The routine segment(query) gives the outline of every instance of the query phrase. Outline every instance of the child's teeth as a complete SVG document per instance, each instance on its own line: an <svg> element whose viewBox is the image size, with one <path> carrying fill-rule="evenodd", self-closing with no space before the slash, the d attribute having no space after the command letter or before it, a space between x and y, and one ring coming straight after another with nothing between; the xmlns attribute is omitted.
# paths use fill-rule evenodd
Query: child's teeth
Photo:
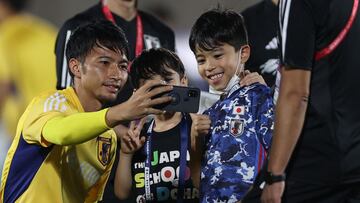
<svg viewBox="0 0 360 203"><path fill-rule="evenodd" d="M221 77L223 75L221 74L217 74L213 76L212 75L211 79L216 79Z"/></svg>

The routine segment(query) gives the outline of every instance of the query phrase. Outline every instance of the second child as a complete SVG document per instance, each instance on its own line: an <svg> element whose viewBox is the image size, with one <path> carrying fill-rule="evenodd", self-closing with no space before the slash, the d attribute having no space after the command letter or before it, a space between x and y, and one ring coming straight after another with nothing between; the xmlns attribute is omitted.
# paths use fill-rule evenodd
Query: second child
<svg viewBox="0 0 360 203"><path fill-rule="evenodd" d="M146 136L140 136L143 120L136 128L132 122L128 134L121 137L121 147L119 155L119 162L117 174L115 182L115 194L121 199L127 198L133 192L137 202L157 202L161 201L168 202L177 202L179 198L184 202L199 202L198 198L199 194L198 189L193 187L188 164L190 158L188 148L192 120L189 114L178 112L167 112L162 115L155 115L153 120L149 123L145 125L143 132ZM162 48L143 51L141 55L135 59L132 64L130 73L133 84L135 88L139 88L152 81L162 80L167 85L187 86L188 82L185 72L184 66L176 54ZM208 120L207 128L210 128L210 121Z"/></svg>
<svg viewBox="0 0 360 203"><path fill-rule="evenodd" d="M232 11L223 11L216 8L201 15L197 20L192 28L189 41L190 47L196 58L198 65L198 70L202 78L208 82L211 92L221 92L223 97L204 113L211 118L211 127L208 135L204 130L192 135L191 166L193 179L196 186L200 179L200 202L239 202L253 183L266 158L266 154L270 147L273 127L273 103L270 88L260 83L244 84L244 65L250 55L250 48L248 44L247 32L241 15ZM193 123L201 127L204 119Z"/></svg>

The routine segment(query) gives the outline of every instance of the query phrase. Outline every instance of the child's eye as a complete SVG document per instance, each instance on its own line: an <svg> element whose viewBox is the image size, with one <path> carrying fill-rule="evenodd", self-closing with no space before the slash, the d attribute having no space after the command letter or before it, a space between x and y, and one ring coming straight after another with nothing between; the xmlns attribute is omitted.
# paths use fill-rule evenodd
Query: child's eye
<svg viewBox="0 0 360 203"><path fill-rule="evenodd" d="M204 64L205 62L205 60L203 59L197 59L197 63L200 65Z"/></svg>
<svg viewBox="0 0 360 203"><path fill-rule="evenodd" d="M217 59L222 57L224 55L222 54L216 54L215 53L214 58L218 58Z"/></svg>
<svg viewBox="0 0 360 203"><path fill-rule="evenodd" d="M165 81L166 82L168 83L172 81L174 79L170 78L166 78Z"/></svg>

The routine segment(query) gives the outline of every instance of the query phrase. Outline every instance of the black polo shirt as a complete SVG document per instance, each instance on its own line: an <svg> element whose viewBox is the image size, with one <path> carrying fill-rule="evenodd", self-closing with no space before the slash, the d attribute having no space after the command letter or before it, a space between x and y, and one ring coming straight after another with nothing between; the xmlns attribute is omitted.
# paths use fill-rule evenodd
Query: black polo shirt
<svg viewBox="0 0 360 203"><path fill-rule="evenodd" d="M282 64L289 68L311 71L310 98L302 133L287 169L288 178L315 183L322 183L326 184L356 182L360 181L360 91L360 59L359 55L360 45L360 13L358 9L354 23L340 45L328 56L318 61L314 61L314 53L325 47L334 40L344 27L350 17L354 1L350 0L282 0L279 5L280 17L280 44L282 56Z"/></svg>

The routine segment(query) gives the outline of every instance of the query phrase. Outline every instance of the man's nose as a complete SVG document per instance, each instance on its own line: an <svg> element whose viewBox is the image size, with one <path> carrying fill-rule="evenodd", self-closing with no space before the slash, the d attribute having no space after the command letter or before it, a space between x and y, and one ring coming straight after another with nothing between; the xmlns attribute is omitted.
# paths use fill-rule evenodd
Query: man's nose
<svg viewBox="0 0 360 203"><path fill-rule="evenodd" d="M127 75L127 71L125 70L126 71L120 70L122 69L118 66L120 65L114 64L110 67L109 73L108 73L111 78L114 79L119 80L123 77L124 73L122 72L126 72Z"/></svg>

